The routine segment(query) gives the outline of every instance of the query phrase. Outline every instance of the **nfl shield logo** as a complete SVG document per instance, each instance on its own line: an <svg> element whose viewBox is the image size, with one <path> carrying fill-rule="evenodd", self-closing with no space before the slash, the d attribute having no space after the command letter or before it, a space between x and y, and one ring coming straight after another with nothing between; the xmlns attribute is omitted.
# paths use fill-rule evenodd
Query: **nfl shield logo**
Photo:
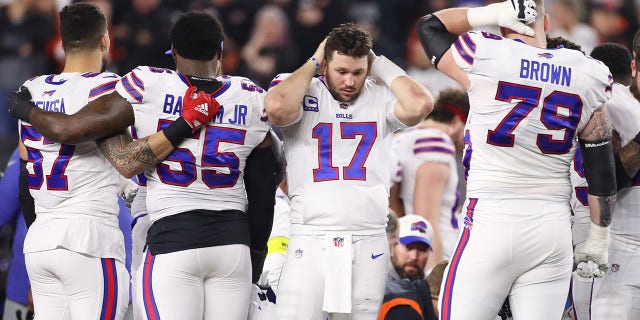
<svg viewBox="0 0 640 320"><path fill-rule="evenodd" d="M295 251L295 258L301 258L303 254L303 250L302 249L298 249L296 250Z"/></svg>
<svg viewBox="0 0 640 320"><path fill-rule="evenodd" d="M340 248L338 247L343 247L344 243L344 238L340 237L335 237L334 239L333 237L334 246Z"/></svg>
<svg viewBox="0 0 640 320"><path fill-rule="evenodd" d="M346 103L340 103L340 105L339 105L341 109L348 109L349 105Z"/></svg>
<svg viewBox="0 0 640 320"><path fill-rule="evenodd" d="M616 272L619 271L620 265L618 264L612 264L611 266L611 270L612 272Z"/></svg>

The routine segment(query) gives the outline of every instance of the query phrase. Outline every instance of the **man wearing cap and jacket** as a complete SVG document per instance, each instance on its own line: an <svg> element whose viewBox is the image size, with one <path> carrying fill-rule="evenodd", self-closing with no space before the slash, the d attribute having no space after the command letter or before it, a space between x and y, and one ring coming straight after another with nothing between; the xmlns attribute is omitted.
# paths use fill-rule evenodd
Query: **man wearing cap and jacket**
<svg viewBox="0 0 640 320"><path fill-rule="evenodd" d="M436 319L432 303L429 286L425 279L425 274L424 270L431 252L431 241L433 237L433 229L427 220L417 215L408 215L398 219L398 241L393 248L389 273L389 278L386 286L385 297L377 320L391 320L398 319L409 320L416 319L425 320Z"/></svg>

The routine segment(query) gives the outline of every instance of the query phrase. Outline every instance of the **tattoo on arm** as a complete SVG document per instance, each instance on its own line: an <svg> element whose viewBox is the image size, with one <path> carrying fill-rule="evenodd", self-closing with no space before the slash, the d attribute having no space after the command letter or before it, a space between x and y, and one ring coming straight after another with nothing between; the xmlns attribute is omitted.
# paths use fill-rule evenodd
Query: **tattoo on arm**
<svg viewBox="0 0 640 320"><path fill-rule="evenodd" d="M97 140L96 143L103 154L118 171L124 176L129 177L142 172L153 167L162 160L157 157L153 152L150 146L147 138L145 138L135 141L127 134L122 133L113 136Z"/></svg>
<svg viewBox="0 0 640 320"><path fill-rule="evenodd" d="M633 177L639 172L640 168L640 144L634 141L631 141L626 145L618 150L617 153L621 160L626 171L629 176Z"/></svg>
<svg viewBox="0 0 640 320"><path fill-rule="evenodd" d="M616 195L609 196L598 196L598 203L600 211L600 226L609 226L612 220L612 213L614 209L615 205Z"/></svg>
<svg viewBox="0 0 640 320"><path fill-rule="evenodd" d="M593 113L591 118L579 136L582 140L589 141L597 141L608 140L612 138L612 132L613 128L612 124L605 107L601 107Z"/></svg>

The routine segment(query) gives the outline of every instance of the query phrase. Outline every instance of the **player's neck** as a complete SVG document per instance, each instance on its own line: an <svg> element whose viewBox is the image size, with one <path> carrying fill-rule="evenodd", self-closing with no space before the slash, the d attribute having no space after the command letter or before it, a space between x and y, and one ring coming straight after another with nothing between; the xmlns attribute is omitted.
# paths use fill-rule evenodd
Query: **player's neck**
<svg viewBox="0 0 640 320"><path fill-rule="evenodd" d="M100 51L96 50L89 52L82 52L67 54L64 68L63 73L82 72L102 72L102 56Z"/></svg>
<svg viewBox="0 0 640 320"><path fill-rule="evenodd" d="M177 64L176 70L180 73L185 75L189 75L201 78L215 78L217 74L217 65L211 61L205 61L189 60Z"/></svg>

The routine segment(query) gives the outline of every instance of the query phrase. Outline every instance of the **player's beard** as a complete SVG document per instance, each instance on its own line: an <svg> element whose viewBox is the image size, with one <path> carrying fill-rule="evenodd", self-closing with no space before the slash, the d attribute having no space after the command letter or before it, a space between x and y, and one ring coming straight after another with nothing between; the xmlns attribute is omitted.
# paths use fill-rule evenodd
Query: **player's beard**
<svg viewBox="0 0 640 320"><path fill-rule="evenodd" d="M354 86L350 87L342 87L338 88L333 82L331 78L328 73L325 76L327 85L331 94L332 94L334 98L340 102L352 102L356 100L359 96L361 92L362 88L358 88ZM342 97L342 91L340 91L344 89L352 90L353 94L349 97Z"/></svg>

